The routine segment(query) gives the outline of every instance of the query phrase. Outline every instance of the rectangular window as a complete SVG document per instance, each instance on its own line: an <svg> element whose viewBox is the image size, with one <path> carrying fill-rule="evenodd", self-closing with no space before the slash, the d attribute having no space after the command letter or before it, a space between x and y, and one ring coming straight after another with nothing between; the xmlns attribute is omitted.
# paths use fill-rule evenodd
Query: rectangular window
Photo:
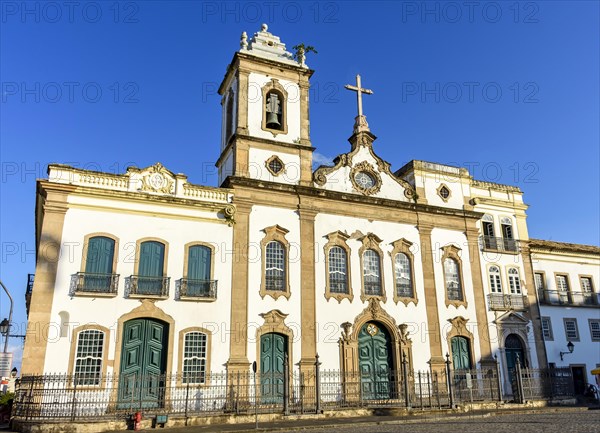
<svg viewBox="0 0 600 433"><path fill-rule="evenodd" d="M550 317L542 317L541 320L543 335L545 341L554 341L553 337L552 326Z"/></svg>
<svg viewBox="0 0 600 433"><path fill-rule="evenodd" d="M579 341L579 334L578 330L577 321L575 318L565 318L564 321L565 332L566 338L569 341Z"/></svg>
<svg viewBox="0 0 600 433"><path fill-rule="evenodd" d="M557 290L560 291L568 291L569 289L567 277L566 275L557 275L556 278Z"/></svg>
<svg viewBox="0 0 600 433"><path fill-rule="evenodd" d="M185 334L184 344L183 365L183 383L197 384L201 384L205 383L206 365L207 337L205 333L199 332L189 332Z"/></svg>
<svg viewBox="0 0 600 433"><path fill-rule="evenodd" d="M104 332L97 330L87 330L79 332L77 342L76 355L74 373L74 377L76 385L96 386L100 384L100 380L102 368L103 345L104 339Z"/></svg>
<svg viewBox="0 0 600 433"><path fill-rule="evenodd" d="M600 319L589 319L589 323L591 338L592 341L596 342L600 342Z"/></svg>
<svg viewBox="0 0 600 433"><path fill-rule="evenodd" d="M580 277L581 290L585 293L589 293L593 292L592 282L590 277Z"/></svg>
<svg viewBox="0 0 600 433"><path fill-rule="evenodd" d="M546 290L544 279L544 275L541 273L536 273L534 274L535 278L535 286L538 291L541 290Z"/></svg>

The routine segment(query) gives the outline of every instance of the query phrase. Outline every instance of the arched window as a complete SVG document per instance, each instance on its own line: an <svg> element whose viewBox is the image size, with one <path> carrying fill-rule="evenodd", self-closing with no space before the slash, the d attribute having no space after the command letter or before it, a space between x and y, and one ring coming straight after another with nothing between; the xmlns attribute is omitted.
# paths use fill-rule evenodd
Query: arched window
<svg viewBox="0 0 600 433"><path fill-rule="evenodd" d="M447 294L449 300L463 301L463 297L460 274L460 269L458 263L455 259L449 257L444 260L444 271Z"/></svg>
<svg viewBox="0 0 600 433"><path fill-rule="evenodd" d="M493 216L487 214L482 217L482 228L483 234L484 248L493 250L497 250L497 241L495 235Z"/></svg>
<svg viewBox="0 0 600 433"><path fill-rule="evenodd" d="M205 383L206 375L207 347L207 336L204 332L194 331L185 333L184 341L182 374L183 372L183 383L188 384L201 384Z"/></svg>
<svg viewBox="0 0 600 433"><path fill-rule="evenodd" d="M328 266L329 289L331 293L341 293L345 294L348 293L347 253L342 247L334 246L329 249Z"/></svg>
<svg viewBox="0 0 600 433"><path fill-rule="evenodd" d="M230 89L227 96L226 108L225 125L225 135L224 146L226 146L230 137L231 137L234 125L234 118L233 114L234 108L234 92Z"/></svg>
<svg viewBox="0 0 600 433"><path fill-rule="evenodd" d="M102 371L102 365L104 346L104 342L105 336L103 331L91 329L93 330L85 330L78 333L74 370L74 380L77 385L95 386L99 385Z"/></svg>
<svg viewBox="0 0 600 433"><path fill-rule="evenodd" d="M374 250L370 249L363 252L363 279L365 295L373 295L380 296L383 294L381 278L381 272L380 255Z"/></svg>
<svg viewBox="0 0 600 433"><path fill-rule="evenodd" d="M510 293L512 294L516 294L520 295L522 293L521 290L521 286L519 272L516 268L510 268L508 271L508 278Z"/></svg>
<svg viewBox="0 0 600 433"><path fill-rule="evenodd" d="M86 245L85 264L85 271L78 274L77 285L76 292L82 292L109 293L116 293L118 281L114 272L115 240L106 236L95 236L89 238Z"/></svg>
<svg viewBox="0 0 600 433"><path fill-rule="evenodd" d="M285 248L281 242L277 241L272 241L267 244L265 254L266 259L265 270L265 281L267 290L285 291Z"/></svg>
<svg viewBox="0 0 600 433"><path fill-rule="evenodd" d="M274 90L270 90L266 95L265 107L266 125L266 129L283 130L284 120L284 99L282 94L278 91Z"/></svg>
<svg viewBox="0 0 600 433"><path fill-rule="evenodd" d="M492 293L502 293L502 289L500 272L500 268L497 266L490 266L489 269L489 275L490 289Z"/></svg>
<svg viewBox="0 0 600 433"><path fill-rule="evenodd" d="M412 298L413 296L413 287L411 267L411 263L409 257L404 253L396 253L394 262L395 268L396 288L397 296Z"/></svg>

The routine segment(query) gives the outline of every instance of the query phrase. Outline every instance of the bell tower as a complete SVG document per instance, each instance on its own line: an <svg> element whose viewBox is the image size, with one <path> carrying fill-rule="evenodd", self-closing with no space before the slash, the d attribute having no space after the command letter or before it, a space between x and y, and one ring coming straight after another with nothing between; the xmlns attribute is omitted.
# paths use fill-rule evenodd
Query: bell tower
<svg viewBox="0 0 600 433"><path fill-rule="evenodd" d="M263 24L261 29L249 41L245 31L241 36L240 50L235 53L219 88L222 110L221 154L216 164L219 174L219 183L223 184L228 177L242 177L274 182L301 185L310 185L312 181L312 146L310 141L309 124L309 80L314 71L308 68L304 61L304 55L300 52L298 62L278 37L268 32L267 24Z"/></svg>

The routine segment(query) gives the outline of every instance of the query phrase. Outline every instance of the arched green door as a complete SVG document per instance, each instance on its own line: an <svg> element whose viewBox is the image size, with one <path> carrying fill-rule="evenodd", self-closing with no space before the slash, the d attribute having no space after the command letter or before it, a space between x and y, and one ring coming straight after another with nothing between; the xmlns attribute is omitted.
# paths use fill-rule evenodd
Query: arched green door
<svg viewBox="0 0 600 433"><path fill-rule="evenodd" d="M164 385L164 375L166 371L166 359L168 347L168 325L161 321L143 318L126 321L124 325L119 383L119 408L144 408L161 407L163 403Z"/></svg>
<svg viewBox="0 0 600 433"><path fill-rule="evenodd" d="M451 347L453 363L454 370L467 370L472 368L470 352L470 347L469 340L464 337L459 336L451 338Z"/></svg>
<svg viewBox="0 0 600 433"><path fill-rule="evenodd" d="M270 403L274 403L283 402L284 386L284 373L285 375L284 364L285 354L287 350L287 337L281 334L275 333L262 334L260 341L260 373L261 393L263 402Z"/></svg>
<svg viewBox="0 0 600 433"><path fill-rule="evenodd" d="M359 333L359 345L358 349L359 357L359 369L361 376L362 399L387 399L391 397L392 391L392 374L393 368L391 354L391 340L389 334L385 328L376 322L367 322L361 329Z"/></svg>
<svg viewBox="0 0 600 433"><path fill-rule="evenodd" d="M505 352L507 364L507 368L510 376L510 380L512 381L513 373L516 366L516 361L518 357L522 367L525 367L526 362L525 360L523 346L521 340L517 335L513 334L509 334L505 341Z"/></svg>

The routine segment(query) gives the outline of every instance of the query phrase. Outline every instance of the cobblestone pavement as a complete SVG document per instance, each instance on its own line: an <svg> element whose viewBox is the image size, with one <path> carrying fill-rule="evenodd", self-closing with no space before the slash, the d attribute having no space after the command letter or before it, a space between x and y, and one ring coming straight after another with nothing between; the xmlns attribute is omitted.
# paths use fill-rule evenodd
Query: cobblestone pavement
<svg viewBox="0 0 600 433"><path fill-rule="evenodd" d="M600 433L600 410L575 413L518 414L481 417L481 416L463 419L444 420L444 418L424 420L418 423L388 422L383 425L359 426L346 425L346 426L311 429L312 432L344 433L400 433L404 432L411 433Z"/></svg>

